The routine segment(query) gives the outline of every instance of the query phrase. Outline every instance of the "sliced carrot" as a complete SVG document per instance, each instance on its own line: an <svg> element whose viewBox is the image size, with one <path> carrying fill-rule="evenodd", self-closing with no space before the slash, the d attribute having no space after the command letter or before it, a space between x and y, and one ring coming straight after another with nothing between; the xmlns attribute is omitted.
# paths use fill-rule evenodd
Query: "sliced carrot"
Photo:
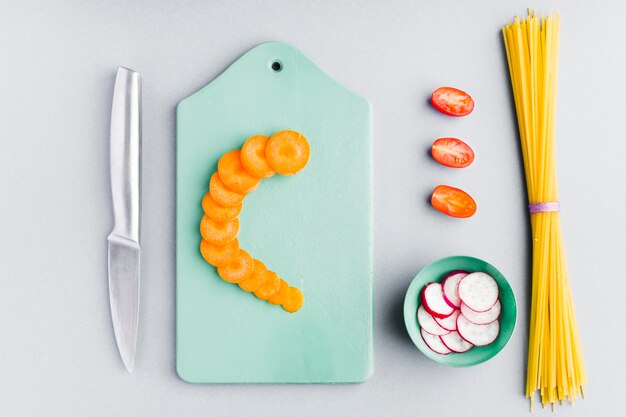
<svg viewBox="0 0 626 417"><path fill-rule="evenodd" d="M238 283L245 280L250 277L254 270L254 262L250 255L245 250L240 250L238 255L231 260L228 264L217 268L218 274L225 281L232 283Z"/></svg>
<svg viewBox="0 0 626 417"><path fill-rule="evenodd" d="M239 150L233 150L223 155L218 162L218 173L223 183L230 189L239 193L248 193L255 190L261 180L247 172L242 163Z"/></svg>
<svg viewBox="0 0 626 417"><path fill-rule="evenodd" d="M254 292L257 297L263 300L268 300L278 292L280 288L280 279L276 273L268 270L266 274L267 276L267 281Z"/></svg>
<svg viewBox="0 0 626 417"><path fill-rule="evenodd" d="M241 150L240 158L245 169L254 176L260 178L270 178L275 172L266 160L266 147L269 137L264 135L256 135L247 139Z"/></svg>
<svg viewBox="0 0 626 417"><path fill-rule="evenodd" d="M201 221L200 229L203 239L213 244L220 245L224 245L235 239L239 230L239 223L238 219L228 222L217 222L204 215Z"/></svg>
<svg viewBox="0 0 626 417"><path fill-rule="evenodd" d="M266 152L266 157L269 164L275 171L282 175L292 175L298 172L307 164L310 153L310 148L307 139L300 133L290 130L286 130L275 133L267 143Z"/></svg>
<svg viewBox="0 0 626 417"><path fill-rule="evenodd" d="M223 207L217 204L208 191L205 195L202 201L202 206L205 213L209 218L218 222L226 222L234 220L240 213L242 208L242 204L240 203L237 205L230 207Z"/></svg>
<svg viewBox="0 0 626 417"><path fill-rule="evenodd" d="M212 175L209 187L211 196L214 202L223 207L229 207L238 206L242 202L245 197L245 194L240 193L230 190L222 181L219 176L217 172Z"/></svg>
<svg viewBox="0 0 626 417"><path fill-rule="evenodd" d="M278 305L282 304L285 300L285 296L287 295L287 291L289 287L288 283L282 279L280 279L280 284L279 291L275 294L269 299L268 300L269 303L274 305Z"/></svg>
<svg viewBox="0 0 626 417"><path fill-rule="evenodd" d="M254 259L254 269L252 275L245 280L239 283L239 287L248 292L253 292L257 290L266 282L269 277L267 273L267 269L261 261Z"/></svg>
<svg viewBox="0 0 626 417"><path fill-rule="evenodd" d="M215 245L203 239L200 246L200 250L203 257L209 264L218 267L228 264L232 259L238 255L239 251L239 243L237 238L224 245Z"/></svg>
<svg viewBox="0 0 626 417"><path fill-rule="evenodd" d="M297 311L301 308L304 303L304 296L298 288L293 287L289 287L286 294L285 299L282 304L283 309L288 312L293 313Z"/></svg>

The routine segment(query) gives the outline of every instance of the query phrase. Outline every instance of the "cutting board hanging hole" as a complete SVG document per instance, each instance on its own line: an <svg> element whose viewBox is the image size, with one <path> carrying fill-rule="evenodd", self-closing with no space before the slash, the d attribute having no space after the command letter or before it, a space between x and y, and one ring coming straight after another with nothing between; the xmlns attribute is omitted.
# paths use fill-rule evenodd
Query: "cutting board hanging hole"
<svg viewBox="0 0 626 417"><path fill-rule="evenodd" d="M270 65L271 70L277 73L282 71L283 67L283 65L281 61L277 59L274 59L270 61Z"/></svg>

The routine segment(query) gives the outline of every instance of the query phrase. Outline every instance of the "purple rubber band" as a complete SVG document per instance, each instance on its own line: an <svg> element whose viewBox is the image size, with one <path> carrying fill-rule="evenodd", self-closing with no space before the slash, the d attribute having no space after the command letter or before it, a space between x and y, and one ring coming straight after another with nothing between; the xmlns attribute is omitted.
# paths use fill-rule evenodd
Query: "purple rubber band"
<svg viewBox="0 0 626 417"><path fill-rule="evenodd" d="M560 212L560 202L540 202L538 203L530 203L528 207L531 215L532 214L543 212Z"/></svg>

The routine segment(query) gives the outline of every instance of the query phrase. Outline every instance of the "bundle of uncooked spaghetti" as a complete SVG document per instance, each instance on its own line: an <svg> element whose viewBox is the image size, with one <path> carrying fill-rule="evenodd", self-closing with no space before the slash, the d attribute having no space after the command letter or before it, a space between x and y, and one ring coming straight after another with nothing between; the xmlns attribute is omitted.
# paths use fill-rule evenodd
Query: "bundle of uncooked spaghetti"
<svg viewBox="0 0 626 417"><path fill-rule="evenodd" d="M522 20L515 18L514 22L504 27L503 32L518 122L527 185L533 244L532 285L526 395L530 398L532 408L534 393L539 389L542 405L561 403L568 399L573 402L579 396L584 395L583 388L587 381L580 344L561 232L556 174L555 141L555 119L558 67L559 35L559 15L540 18L530 11L528 17Z"/></svg>

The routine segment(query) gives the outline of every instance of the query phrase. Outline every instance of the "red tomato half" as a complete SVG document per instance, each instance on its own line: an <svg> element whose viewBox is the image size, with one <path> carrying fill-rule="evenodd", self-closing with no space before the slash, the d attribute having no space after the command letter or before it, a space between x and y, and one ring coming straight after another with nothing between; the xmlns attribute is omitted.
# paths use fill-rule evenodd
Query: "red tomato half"
<svg viewBox="0 0 626 417"><path fill-rule="evenodd" d="M438 162L443 165L454 168L464 168L470 165L474 159L474 153L471 147L459 139L453 138L439 138L433 144L431 150L432 157Z"/></svg>
<svg viewBox="0 0 626 417"><path fill-rule="evenodd" d="M433 191L431 199L431 203L435 209L445 214L453 217L462 218L471 217L477 210L476 204L472 197L464 191L447 185L439 185Z"/></svg>
<svg viewBox="0 0 626 417"><path fill-rule="evenodd" d="M435 108L446 115L458 117L470 114L474 108L474 102L470 95L458 89L450 87L441 87L434 91L431 97L431 102Z"/></svg>

